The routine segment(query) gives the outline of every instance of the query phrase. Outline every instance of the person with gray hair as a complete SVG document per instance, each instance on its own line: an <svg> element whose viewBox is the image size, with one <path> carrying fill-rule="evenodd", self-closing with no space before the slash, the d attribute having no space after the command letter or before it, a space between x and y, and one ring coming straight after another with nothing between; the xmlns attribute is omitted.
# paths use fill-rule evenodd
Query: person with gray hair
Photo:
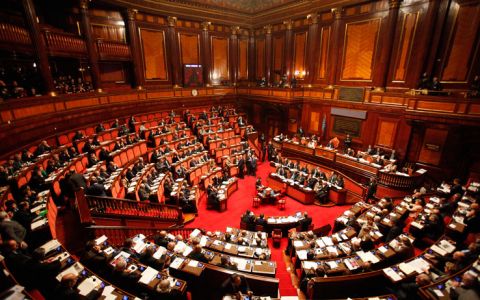
<svg viewBox="0 0 480 300"><path fill-rule="evenodd" d="M0 211L0 232L1 236L4 241L11 240L15 240L19 244L22 249L26 249L28 245L24 240L26 235L26 229L22 225L17 222L10 219L8 213L4 211Z"/></svg>

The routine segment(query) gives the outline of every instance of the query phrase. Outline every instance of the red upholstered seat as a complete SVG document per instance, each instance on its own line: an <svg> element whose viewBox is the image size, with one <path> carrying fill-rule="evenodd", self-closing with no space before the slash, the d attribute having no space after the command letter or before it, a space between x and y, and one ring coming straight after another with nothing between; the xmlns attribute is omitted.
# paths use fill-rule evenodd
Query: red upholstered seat
<svg viewBox="0 0 480 300"><path fill-rule="evenodd" d="M278 207L279 209L283 210L285 209L286 199L284 198L282 198L277 201Z"/></svg>
<svg viewBox="0 0 480 300"><path fill-rule="evenodd" d="M279 248L281 243L281 240L283 235L281 229L277 229L279 228L275 229L271 232L273 245L275 248Z"/></svg>
<svg viewBox="0 0 480 300"><path fill-rule="evenodd" d="M255 197L253 199L253 207L259 207L260 203L260 199L261 198Z"/></svg>

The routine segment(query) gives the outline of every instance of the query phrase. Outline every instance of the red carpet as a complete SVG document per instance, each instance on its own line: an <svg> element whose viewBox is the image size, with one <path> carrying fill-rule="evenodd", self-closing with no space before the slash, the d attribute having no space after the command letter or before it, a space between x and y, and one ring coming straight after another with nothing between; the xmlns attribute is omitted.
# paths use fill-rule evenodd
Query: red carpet
<svg viewBox="0 0 480 300"><path fill-rule="evenodd" d="M329 223L333 226L334 219L343 213L349 206L344 206L322 207L314 205L307 206L297 201L287 197L286 206L285 210L280 210L274 205L268 205L264 204L257 208L252 208L252 200L255 193L255 184L256 178L252 176L246 176L245 179L239 179L238 189L228 200L228 207L226 211L220 212L206 209L206 199L202 199L201 203L198 208L198 215L192 223L186 227L199 228L212 231L219 230L224 231L229 226L239 228L241 215L248 209L252 210L256 215L263 213L267 216L278 216L291 215L298 211L306 211L312 217L315 228L322 226ZM269 245L272 252L272 260L277 262L277 277L280 281L280 296L297 296L297 289L292 285L290 273L286 269L282 251L286 248L287 241L284 237L280 248L276 249L272 247L270 240ZM257 175L262 178L262 183L266 186L266 179L270 171L269 162L259 164Z"/></svg>

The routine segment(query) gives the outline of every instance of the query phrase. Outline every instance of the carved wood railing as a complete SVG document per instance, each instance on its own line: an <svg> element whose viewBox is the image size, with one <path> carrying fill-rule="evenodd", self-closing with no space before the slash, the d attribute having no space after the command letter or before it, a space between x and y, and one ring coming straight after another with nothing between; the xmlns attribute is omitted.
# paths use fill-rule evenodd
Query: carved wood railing
<svg viewBox="0 0 480 300"><path fill-rule="evenodd" d="M417 187L420 186L424 178L423 174L414 173L412 176L405 176L389 173L382 172L378 172L378 183L389 187L393 187L397 189L412 190Z"/></svg>
<svg viewBox="0 0 480 300"><path fill-rule="evenodd" d="M85 41L78 36L73 34L61 32L57 32L46 30L44 30L44 35L47 47L50 54L54 54L77 55L85 56L87 53L86 48Z"/></svg>
<svg viewBox="0 0 480 300"><path fill-rule="evenodd" d="M130 49L128 45L123 43L116 42L106 41L100 39L98 40L97 41L97 47L100 58L100 59L113 58L119 59L119 58L128 60L131 56Z"/></svg>
<svg viewBox="0 0 480 300"><path fill-rule="evenodd" d="M183 224L183 216L181 208L175 206L155 203L145 202L107 197L85 196L85 202L92 217L106 217L139 218L147 220L153 220L159 223L168 223L180 225Z"/></svg>
<svg viewBox="0 0 480 300"><path fill-rule="evenodd" d="M0 23L0 42L7 44L10 43L25 45L29 45L31 44L31 40L27 29L17 25L5 23Z"/></svg>
<svg viewBox="0 0 480 300"><path fill-rule="evenodd" d="M146 227L126 226L90 226L86 227L87 233L90 239L96 238L104 235L108 237L109 242L115 245L122 245L126 238L130 238L138 234L143 234L146 236L152 236L159 231L164 230L174 235L181 235L187 239L194 229L194 228L173 227L157 228Z"/></svg>

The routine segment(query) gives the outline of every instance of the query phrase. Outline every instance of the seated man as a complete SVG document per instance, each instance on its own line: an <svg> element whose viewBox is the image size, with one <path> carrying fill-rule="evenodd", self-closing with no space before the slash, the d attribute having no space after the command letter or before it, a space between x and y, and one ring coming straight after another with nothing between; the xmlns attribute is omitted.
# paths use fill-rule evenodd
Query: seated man
<svg viewBox="0 0 480 300"><path fill-rule="evenodd" d="M253 293L250 289L250 288L246 279L243 275L237 274L233 274L233 275L222 283L221 288L222 296L229 295L233 296L234 295L239 299L243 299L241 295L244 294L248 295L250 298L253 294Z"/></svg>
<svg viewBox="0 0 480 300"><path fill-rule="evenodd" d="M329 188L327 182L317 181L313 190L314 190L315 194L315 198L319 200L321 202L320 203L324 204L328 202L328 196Z"/></svg>
<svg viewBox="0 0 480 300"><path fill-rule="evenodd" d="M210 184L207 188L207 203L213 207L218 208L219 206L219 201L220 203L216 189L211 185Z"/></svg>

